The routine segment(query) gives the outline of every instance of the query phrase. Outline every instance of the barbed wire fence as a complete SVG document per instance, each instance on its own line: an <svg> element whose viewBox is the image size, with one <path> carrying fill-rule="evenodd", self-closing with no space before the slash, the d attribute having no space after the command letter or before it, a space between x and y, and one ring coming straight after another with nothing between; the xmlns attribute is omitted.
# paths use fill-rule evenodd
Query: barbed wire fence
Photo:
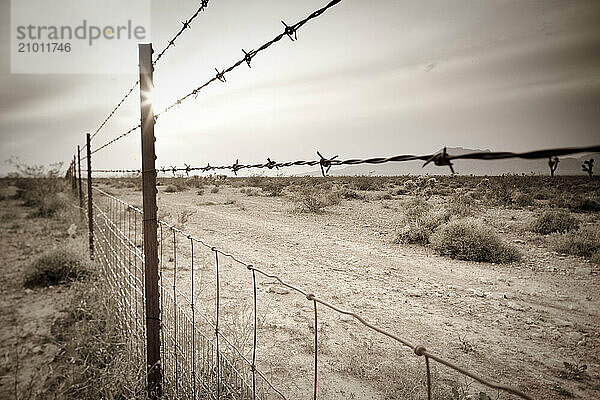
<svg viewBox="0 0 600 400"><path fill-rule="evenodd" d="M254 57L285 37L295 41L299 29L342 1L334 0L292 25L283 22L284 30L251 51L242 50L243 56L228 67L216 70L216 74L200 85L187 92L157 114L150 108L141 107L141 122L92 150L91 143L138 87L142 104L153 86L152 70L208 5L208 0L202 0L199 6L153 60L140 61L140 79L136 81L92 134L87 134L87 143L79 149L64 177L72 181L74 193L78 194L81 208L87 203L91 255L95 257L103 274L119 304L119 318L124 335L128 338L129 357L138 365L147 365L149 397L233 399L285 399L286 395L274 383L273 376L265 372L257 353L259 337L259 309L257 277L272 279L305 299L311 307L312 330L307 333L314 339L312 366L312 398L318 398L319 366L319 316L322 308L349 316L373 332L389 338L423 358L425 377L424 389L428 399L432 398L431 360L487 386L524 399L533 398L516 387L495 382L456 364L437 353L372 323L355 311L342 308L323 299L310 290L289 282L280 275L258 267L238 256L216 247L157 217L156 192L156 177L159 172L171 174L228 170L234 173L247 169L279 169L298 166L319 167L324 177L336 166L414 161L449 167L454 174L453 160L495 160L512 158L541 159L583 152L600 152L600 146L553 149L520 153L506 152L482 152L463 154L448 154L446 149L432 154L346 159L324 156L317 151L318 159L278 162L270 160L252 164L241 164L238 159L231 165L198 166L193 163L156 169L155 164L154 127L159 117L174 110L185 101L197 97L201 90L217 81L226 83L226 75L245 63L249 68ZM224 325L223 313L229 311L222 294L224 276L233 268L240 268L249 278L244 287L252 289L248 294L251 304L250 333L242 339L238 339L240 327ZM91 156L139 129L141 130L143 159L153 161L139 169L91 169ZM139 208L92 185L92 174L105 172L142 174L143 207ZM83 183L81 163L87 159L87 169L83 170L88 189L86 195L81 188ZM159 360L151 360L149 348L159 346ZM159 332L150 332L153 321L159 323ZM155 277L157 282L155 294L149 287ZM156 315L151 311L155 306L159 311Z"/></svg>

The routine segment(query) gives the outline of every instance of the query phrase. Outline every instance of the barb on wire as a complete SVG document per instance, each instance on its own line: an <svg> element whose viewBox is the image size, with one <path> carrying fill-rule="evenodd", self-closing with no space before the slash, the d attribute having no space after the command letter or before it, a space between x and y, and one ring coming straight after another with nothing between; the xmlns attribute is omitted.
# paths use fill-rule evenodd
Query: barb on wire
<svg viewBox="0 0 600 400"><path fill-rule="evenodd" d="M292 25L288 25L282 21L284 28L283 32L279 33L272 39L264 43L255 50L247 51L243 50L243 57L225 69L220 70L215 68L217 74L207 81L181 97L172 104L168 106L155 116L157 117L171 110L192 96L196 97L201 90L207 86L218 80L222 82L226 82L225 75L241 65L245 63L250 67L252 59L259 53L265 50L275 43L279 41L286 35L293 41L297 39L297 31L309 21L319 16L329 9L343 0L332 0L325 6L315 11L305 18Z"/></svg>
<svg viewBox="0 0 600 400"><path fill-rule="evenodd" d="M153 66L159 61L170 48L175 46L175 43L179 37L183 34L186 29L191 29L191 25L195 18L203 11L208 7L209 0L202 0L199 7L196 10L188 19L182 22L182 26L179 30L168 42L165 48L158 54L153 62Z"/></svg>
<svg viewBox="0 0 600 400"><path fill-rule="evenodd" d="M487 161L513 158L532 159L545 159L551 156L561 156L587 152L600 152L600 145L594 146L559 148L533 151L520 153L508 152L478 152L452 155L447 153L446 147L440 152L424 155L399 155L388 157L377 157L362 159L348 159L340 160L337 155L328 159L319 152L316 153L320 158L316 160L300 160L284 162L275 162L268 158L266 162L253 164L240 164L238 159L231 165L212 166L208 164L204 167L194 167L187 164L183 167L171 166L168 170L163 167L158 171L165 173L170 171L175 175L178 171L188 174L193 171L199 171L204 172L220 170L231 170L234 174L243 169L266 169L300 166L320 166L322 174L326 176L332 166L371 164L382 164L390 162L424 161L423 167L431 163L437 166L449 166L452 173L455 173L452 162L454 160L466 159ZM91 172L140 173L140 170L117 169L108 169L104 170L93 170Z"/></svg>
<svg viewBox="0 0 600 400"><path fill-rule="evenodd" d="M165 54L171 47L175 46L176 41L183 33L187 29L191 29L191 24L196 17L203 11L205 10L208 5L209 0L202 0L197 10L186 21L182 22L182 26L172 39L170 39L167 45L157 56L152 65L154 66ZM107 123L140 83L139 78L116 105L105 119L89 138L93 139ZM136 126L120 136L114 139L92 152L92 154L115 142L140 127Z"/></svg>

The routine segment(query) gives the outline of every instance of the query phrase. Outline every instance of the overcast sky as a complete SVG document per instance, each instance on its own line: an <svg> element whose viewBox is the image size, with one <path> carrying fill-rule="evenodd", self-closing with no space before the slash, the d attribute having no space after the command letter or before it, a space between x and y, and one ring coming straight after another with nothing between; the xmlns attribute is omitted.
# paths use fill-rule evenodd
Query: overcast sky
<svg viewBox="0 0 600 400"><path fill-rule="evenodd" d="M216 82L193 99L161 118L156 125L158 166L190 164L197 165L261 161L269 158L279 161L314 158L316 149L329 156L356 157L432 152L446 145L495 150L528 150L566 145L588 145L600 143L600 2L596 1L380 1L346 0L299 30L297 43L285 38L255 58L251 69L244 66L227 75L227 83ZM71 159L77 144L84 144L84 133L94 131L137 77L137 64L128 75L10 75L9 49L10 1L1 0L0 49L0 161L16 155L29 164L44 164ZM224 68L239 58L242 49L253 49L282 30L281 19L292 24L327 2L323 0L257 0L251 1L211 0L208 8L156 66L155 77L157 110L214 75L214 67ZM155 50L160 50L197 6L197 0L153 1L151 35ZM139 131L94 155L93 168L140 168ZM96 148L139 122L139 97L137 90L95 139L92 148ZM0 174L11 168L1 164Z"/></svg>

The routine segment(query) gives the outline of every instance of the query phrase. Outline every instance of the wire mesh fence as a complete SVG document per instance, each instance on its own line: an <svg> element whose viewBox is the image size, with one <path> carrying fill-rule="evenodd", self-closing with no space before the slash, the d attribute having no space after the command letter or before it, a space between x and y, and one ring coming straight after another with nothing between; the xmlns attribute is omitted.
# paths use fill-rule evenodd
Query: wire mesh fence
<svg viewBox="0 0 600 400"><path fill-rule="evenodd" d="M159 227L159 284L161 308L161 342L163 395L170 398L260 399L286 398L256 365L256 330L254 334L254 346L243 340L235 340L225 334L232 327L219 328L220 298L219 263L222 252L186 234L174 226L161 220ZM94 188L95 198L93 203L98 260L102 274L109 283L114 297L118 299L121 327L126 337L130 338L130 353L141 366L145 361L145 329L144 260L142 233L143 211L123 201L98 188ZM198 306L199 289L204 291L202 306ZM211 281L202 286L202 275L207 281L206 274L212 275Z"/></svg>
<svg viewBox="0 0 600 400"><path fill-rule="evenodd" d="M409 349L415 354L424 377L418 380L417 389L430 399L434 396L435 382L434 364L439 364L456 373L509 396L531 399L529 395L514 387L495 382L460 366L423 346L396 334L388 327L382 328L355 311L346 309L323 299L309 290L287 281L282 275L257 267L237 256L213 246L173 225L156 218L155 188L143 186L144 199L151 190L155 204L143 204L153 212L147 212L97 187L88 191L90 250L95 254L103 276L119 305L118 317L129 347L128 356L141 366L148 362L148 319L158 319L160 326L160 378L163 397L193 399L286 399L293 390L281 390L280 378L269 363L269 351L290 345L277 340L278 331L270 329L264 311L270 306L260 289L264 279L276 282L306 302L301 319L309 325L298 334L307 342L308 354L288 356L299 358L303 373L288 371L288 380L304 381L303 388L310 387L310 394L315 400L319 394L323 312L350 317L370 333L390 339L393 343ZM523 153L489 152L449 155L445 150L433 154L345 159L318 154L319 159L278 162L270 160L253 164L208 165L154 169L154 144L150 154L143 153L152 163L152 169L91 169L91 157L140 128L143 138L154 140L154 123L158 117L177 108L181 103L197 97L201 90L216 81L225 82L227 74L244 64L250 66L254 57L285 37L296 41L298 30L342 1L333 0L292 25L285 24L282 31L253 50L246 51L229 67L216 71L206 82L192 89L154 116L153 110L148 118L92 150L90 142L106 125L137 86L142 91L154 84L141 78L130 88L84 145L88 155L73 160L65 178L75 180L78 164L81 189L81 160L87 160L87 178L91 189L91 174L97 172L151 174L154 181L158 172L184 173L228 170L234 173L246 169L275 169L300 166L319 167L323 176L334 166L416 161L449 167L454 174L452 160L463 159L496 160L511 158L549 158L586 151L600 151L600 146L543 150ZM159 317L149 316L148 275L148 246L157 248ZM204 0L163 49L146 68L150 71L190 26L191 22L207 7L208 1ZM157 243L145 243L144 223L150 220L157 223ZM80 189L80 207L85 203ZM270 350L261 343L271 343Z"/></svg>

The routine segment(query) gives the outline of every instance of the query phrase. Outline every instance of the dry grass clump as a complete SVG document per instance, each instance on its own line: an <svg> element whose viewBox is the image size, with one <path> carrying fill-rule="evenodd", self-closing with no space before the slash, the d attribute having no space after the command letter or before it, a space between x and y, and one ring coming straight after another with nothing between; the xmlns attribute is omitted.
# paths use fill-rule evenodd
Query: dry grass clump
<svg viewBox="0 0 600 400"><path fill-rule="evenodd" d="M405 215L403 219L404 225L397 232L395 242L397 243L426 245L430 243L430 237L436 229L450 221L454 217L460 217L470 215L472 211L471 198L467 195L462 194L453 196L447 206L443 207L434 207L421 197L416 197L403 203Z"/></svg>
<svg viewBox="0 0 600 400"><path fill-rule="evenodd" d="M352 177L349 183L350 189L362 191L367 191L382 190L383 184L380 179L368 176L355 176L357 177Z"/></svg>
<svg viewBox="0 0 600 400"><path fill-rule="evenodd" d="M531 230L542 235L546 235L557 232L562 233L579 228L579 221L566 212L560 211L547 211L535 219L531 226Z"/></svg>
<svg viewBox="0 0 600 400"><path fill-rule="evenodd" d="M361 200L366 198L365 194L361 194L356 191L351 189L344 188L340 190L340 196L345 199L350 200Z"/></svg>
<svg viewBox="0 0 600 400"><path fill-rule="evenodd" d="M81 253L67 246L63 246L44 253L37 258L26 273L24 281L24 286L28 288L53 286L54 285L69 283L82 278L88 274L88 268L82 258Z"/></svg>
<svg viewBox="0 0 600 400"><path fill-rule="evenodd" d="M273 181L268 181L263 185L261 187L262 190L267 196L272 197L276 197L281 196L286 185L284 183Z"/></svg>
<svg viewBox="0 0 600 400"><path fill-rule="evenodd" d="M576 212L596 212L600 211L600 202L597 200L587 196L574 196L569 203L569 208Z"/></svg>
<svg viewBox="0 0 600 400"><path fill-rule="evenodd" d="M577 194L573 195L569 194L567 195L559 195L551 198L550 202L550 206L558 208L566 208L571 210L575 212L596 212L600 211L600 202L595 198L589 195L585 195Z"/></svg>
<svg viewBox="0 0 600 400"><path fill-rule="evenodd" d="M306 189L299 193L296 200L299 204L299 211L311 213L322 213L325 208L332 206L339 205L341 201L340 195L338 193L324 190L306 188Z"/></svg>
<svg viewBox="0 0 600 400"><path fill-rule="evenodd" d="M417 365L419 359L406 360L406 353L402 350L397 350L392 353L393 357L385 350L376 345L372 340L357 344L350 349L341 356L337 370L342 373L353 377L361 381L370 382L387 399L399 399L414 400L421 399L426 390L426 379L425 374L421 373ZM441 388L436 384L433 388L434 398L442 398ZM437 375L435 368L432 374ZM438 382L434 378L433 382Z"/></svg>
<svg viewBox="0 0 600 400"><path fill-rule="evenodd" d="M418 244L425 245L430 243L430 237L437 228L450 220L450 215L447 210L441 209L430 209L415 216L405 218L406 224L398 230L395 243L414 244Z"/></svg>
<svg viewBox="0 0 600 400"><path fill-rule="evenodd" d="M37 209L31 215L31 217L51 218L57 215L61 210L65 209L67 204L62 195L66 188L66 184L65 180L59 177L61 164L53 164L48 167L40 166L28 166L16 161L11 161L19 171L13 182L17 189L15 198L23 201L22 205L26 207L33 207Z"/></svg>
<svg viewBox="0 0 600 400"><path fill-rule="evenodd" d="M441 254L455 259L482 262L507 263L520 260L521 256L517 249L503 243L496 233L486 226L479 220L471 218L467 218L452 221L440 227L430 238L433 248Z"/></svg>
<svg viewBox="0 0 600 400"><path fill-rule="evenodd" d="M533 195L528 193L518 192L513 196L512 201L513 205L519 207L525 207L532 206L536 203L535 202Z"/></svg>
<svg viewBox="0 0 600 400"><path fill-rule="evenodd" d="M77 399L145 399L145 362L141 353L137 361L134 351L136 347L135 337L125 336L119 326L117 318L119 310L114 298L107 295L107 288L96 281L86 280L75 287L73 298L66 310L66 314L55 322L51 330L56 342L61 348L53 363L52 374L49 378L45 393L46 398Z"/></svg>
<svg viewBox="0 0 600 400"><path fill-rule="evenodd" d="M549 237L550 246L556 251L560 253L567 254L589 258L595 260L600 260L600 227L596 226L586 226L579 229L560 234L556 234Z"/></svg>

